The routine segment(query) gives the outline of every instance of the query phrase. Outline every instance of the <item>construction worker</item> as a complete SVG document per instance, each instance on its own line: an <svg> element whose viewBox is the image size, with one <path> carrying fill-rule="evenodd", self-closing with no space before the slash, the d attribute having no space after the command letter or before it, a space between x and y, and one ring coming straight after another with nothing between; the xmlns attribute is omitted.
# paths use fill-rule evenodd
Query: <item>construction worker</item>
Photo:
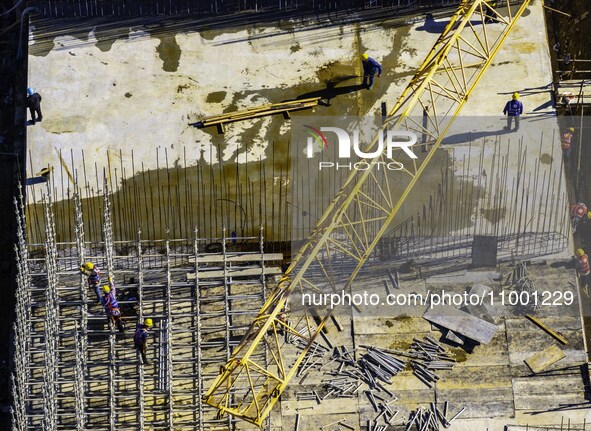
<svg viewBox="0 0 591 431"><path fill-rule="evenodd" d="M27 88L27 96L26 103L31 115L31 123L34 125L36 121L41 122L43 117L41 111L40 103L42 99L41 95L32 88Z"/></svg>
<svg viewBox="0 0 591 431"><path fill-rule="evenodd" d="M490 1L488 5L484 3L484 22L486 23L490 23L499 22L499 20L493 8L497 6L496 1Z"/></svg>
<svg viewBox="0 0 591 431"><path fill-rule="evenodd" d="M563 152L565 163L570 169L571 166L571 155L573 146L572 144L572 140L575 129L571 126L567 131L567 132L562 135L561 140L561 147Z"/></svg>
<svg viewBox="0 0 591 431"><path fill-rule="evenodd" d="M591 213L585 203L580 202L571 207L570 214L572 218L573 232L575 234L578 224L583 220L591 220Z"/></svg>
<svg viewBox="0 0 591 431"><path fill-rule="evenodd" d="M520 120L520 116L523 112L523 104L518 100L520 96L518 92L514 92L512 96L512 100L508 101L505 106L503 113L507 115L507 126L504 128L510 132L513 119L515 119L515 132L519 129Z"/></svg>
<svg viewBox="0 0 591 431"><path fill-rule="evenodd" d="M103 306L109 322L113 322L117 327L120 332L124 332L124 326L121 320L121 314L118 303L116 297L116 289L111 278L109 281L109 285L104 285L102 288L102 292L101 303Z"/></svg>
<svg viewBox="0 0 591 431"><path fill-rule="evenodd" d="M575 264L579 275L581 283L581 287L586 287L588 282L589 276L591 273L591 269L588 257L584 250L579 248L576 252L577 259Z"/></svg>
<svg viewBox="0 0 591 431"><path fill-rule="evenodd" d="M382 68L380 64L375 60L364 53L361 57L362 61L363 71L363 81L362 85L366 87L368 90L372 88L374 81L374 76L377 72L379 78L382 72Z"/></svg>
<svg viewBox="0 0 591 431"><path fill-rule="evenodd" d="M85 262L80 268L80 272L88 277L88 284L90 288L94 289L99 303L101 302L101 295L99 287L101 282L100 273L100 269L95 265L91 262Z"/></svg>
<svg viewBox="0 0 591 431"><path fill-rule="evenodd" d="M149 364L146 357L147 345L147 341L149 334L149 329L153 327L153 322L151 318L145 319L143 324L139 323L136 327L136 330L134 334L134 346L136 350L140 353L142 364Z"/></svg>
<svg viewBox="0 0 591 431"><path fill-rule="evenodd" d="M30 178L26 178L25 183L25 185L33 185L42 183L46 183L50 179L50 175L53 170L53 167L47 167L49 168L44 168L35 175L37 176Z"/></svg>

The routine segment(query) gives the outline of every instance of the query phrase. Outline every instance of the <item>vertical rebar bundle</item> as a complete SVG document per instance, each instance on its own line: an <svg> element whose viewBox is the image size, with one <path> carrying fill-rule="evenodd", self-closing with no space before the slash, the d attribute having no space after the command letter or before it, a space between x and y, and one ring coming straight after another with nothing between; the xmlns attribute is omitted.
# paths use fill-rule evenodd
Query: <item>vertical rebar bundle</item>
<svg viewBox="0 0 591 431"><path fill-rule="evenodd" d="M166 355L165 359L166 363L166 388L168 396L168 430L174 430L174 405L173 382L173 364L172 335L173 316L172 315L172 299L171 287L172 283L171 266L171 257L169 232L167 228L166 233L166 241L165 245L166 261L166 329L165 327L166 335Z"/></svg>
<svg viewBox="0 0 591 431"><path fill-rule="evenodd" d="M106 268L107 277L110 282L113 275L113 244L111 218L110 197L108 185L105 179L104 188L104 207L103 226ZM116 417L117 405L115 397L116 356L115 349L115 334L108 322L109 334L109 365L108 369L109 399L109 418L111 431L116 430Z"/></svg>
<svg viewBox="0 0 591 431"><path fill-rule="evenodd" d="M29 372L30 323L30 308L31 304L30 289L31 280L29 270L28 250L25 227L26 223L22 193L20 193L18 201L14 199L15 210L17 222L17 231L18 245L15 249L17 265L17 270L16 315L14 326L14 341L15 345L14 358L14 367L15 371L11 377L13 401L12 418L14 431L26 431L27 400L29 396L28 382ZM19 191L23 192L20 184Z"/></svg>
<svg viewBox="0 0 591 431"><path fill-rule="evenodd" d="M79 282L81 303L80 308L80 324L77 328L76 341L75 393L76 399L75 405L76 411L76 431L84 431L86 427L85 395L86 391L85 377L87 350L87 338L88 318L87 301L88 303L87 284L84 277L81 273ZM85 258L84 225L81 203L78 191L73 194L75 214L75 227L77 258L78 265L83 265Z"/></svg>
<svg viewBox="0 0 591 431"><path fill-rule="evenodd" d="M45 260L47 275L47 283L45 303L45 320L44 324L45 350L44 354L45 360L43 373L44 377L43 392L43 428L47 431L57 430L57 413L58 409L57 392L58 376L57 371L59 328L58 269L57 264L58 254L55 235L55 224L50 189L50 182L48 182L48 194L44 200L46 241L45 245L46 255Z"/></svg>

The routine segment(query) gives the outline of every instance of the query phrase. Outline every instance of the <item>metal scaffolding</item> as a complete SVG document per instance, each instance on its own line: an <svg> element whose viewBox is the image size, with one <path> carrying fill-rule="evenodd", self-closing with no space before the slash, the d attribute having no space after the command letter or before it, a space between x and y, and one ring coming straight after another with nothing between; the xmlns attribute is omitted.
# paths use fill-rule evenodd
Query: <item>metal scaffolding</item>
<svg viewBox="0 0 591 431"><path fill-rule="evenodd" d="M163 240L142 239L140 230L135 241L119 241L114 237L110 211L110 190L105 186L102 207L103 241L85 241L84 220L78 189L73 195L71 217L75 242L59 242L56 236L53 203L49 192L43 195L45 238L43 243L29 244L26 235L25 207L22 199L15 199L18 233L16 257L18 267L17 318L15 329L15 356L13 430L182 430L227 428L232 423L229 418L218 419L216 410L202 403L203 386L211 383L218 373L219 364L227 360L264 301L267 277L279 274L282 255L264 253L262 235L250 237L226 237L224 228L220 238L199 238L196 230L192 239L178 239L167 236ZM78 266L89 260L102 269L103 285L112 276L126 328L123 335L109 322ZM155 328L150 332L147 364L142 364L133 348L132 334L136 324L148 316L154 320Z"/></svg>

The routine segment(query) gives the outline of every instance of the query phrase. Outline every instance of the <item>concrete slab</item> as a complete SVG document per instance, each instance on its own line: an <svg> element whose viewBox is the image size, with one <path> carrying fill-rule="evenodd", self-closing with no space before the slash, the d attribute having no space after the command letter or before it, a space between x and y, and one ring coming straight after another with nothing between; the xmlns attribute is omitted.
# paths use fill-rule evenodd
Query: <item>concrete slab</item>
<svg viewBox="0 0 591 431"><path fill-rule="evenodd" d="M430 322L437 325L452 331L465 337L483 344L489 343L492 339L497 329L497 326L489 322L450 306L439 306L426 311L423 317Z"/></svg>

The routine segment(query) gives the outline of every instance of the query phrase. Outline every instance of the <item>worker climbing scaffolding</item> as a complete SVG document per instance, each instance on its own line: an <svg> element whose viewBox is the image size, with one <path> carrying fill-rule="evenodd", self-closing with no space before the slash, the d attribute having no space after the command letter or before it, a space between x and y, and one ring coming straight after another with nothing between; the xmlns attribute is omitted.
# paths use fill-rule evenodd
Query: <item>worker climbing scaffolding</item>
<svg viewBox="0 0 591 431"><path fill-rule="evenodd" d="M102 294L100 302L104 308L105 313L109 322L115 324L120 332L123 333L124 331L124 325L121 319L121 311L120 311L116 296L116 288L111 277L109 280L109 285L104 285L101 290Z"/></svg>
<svg viewBox="0 0 591 431"><path fill-rule="evenodd" d="M101 281L101 273L99 267L92 263L93 262L88 261L83 264L80 268L80 272L86 276L87 276L88 285L96 292L97 300L100 304L101 300L101 294L99 288Z"/></svg>
<svg viewBox="0 0 591 431"><path fill-rule="evenodd" d="M136 330L134 334L134 346L140 355L142 364L148 364L147 355L146 357L147 347L147 340L149 336L149 331L153 326L153 322L151 318L144 319L144 323L140 323L136 326Z"/></svg>

